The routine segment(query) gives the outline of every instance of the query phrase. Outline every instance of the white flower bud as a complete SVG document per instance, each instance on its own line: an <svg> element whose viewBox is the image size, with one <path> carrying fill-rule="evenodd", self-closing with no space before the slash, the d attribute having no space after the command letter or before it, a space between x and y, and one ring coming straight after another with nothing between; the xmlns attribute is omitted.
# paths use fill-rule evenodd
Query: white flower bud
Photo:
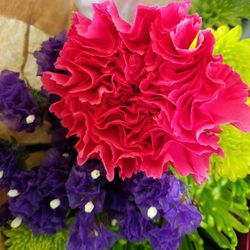
<svg viewBox="0 0 250 250"><path fill-rule="evenodd" d="M116 219L112 219L111 221L111 225L114 226L116 226L118 222Z"/></svg>
<svg viewBox="0 0 250 250"><path fill-rule="evenodd" d="M2 169L0 172L0 179L2 179L4 174L4 171Z"/></svg>
<svg viewBox="0 0 250 250"><path fill-rule="evenodd" d="M92 201L88 201L90 202L86 203L84 208L86 213L91 213L93 211L94 207L94 205Z"/></svg>
<svg viewBox="0 0 250 250"><path fill-rule="evenodd" d="M17 189L10 189L7 194L7 196L11 198L15 198L15 197L19 196L19 193Z"/></svg>
<svg viewBox="0 0 250 250"><path fill-rule="evenodd" d="M97 179L100 175L100 171L98 170L93 170L91 173L92 180L93 179Z"/></svg>
<svg viewBox="0 0 250 250"><path fill-rule="evenodd" d="M35 115L30 115L26 117L26 123L29 124L33 123L35 120Z"/></svg>
<svg viewBox="0 0 250 250"><path fill-rule="evenodd" d="M17 217L12 221L10 226L12 227L10 228L18 228L22 223L22 218L19 216Z"/></svg>
<svg viewBox="0 0 250 250"><path fill-rule="evenodd" d="M54 209L58 208L61 204L61 203L60 199L57 198L50 201L50 208L54 210Z"/></svg>
<svg viewBox="0 0 250 250"><path fill-rule="evenodd" d="M157 211L156 207L152 206L147 210L147 216L151 219L152 219L156 216L158 211Z"/></svg>

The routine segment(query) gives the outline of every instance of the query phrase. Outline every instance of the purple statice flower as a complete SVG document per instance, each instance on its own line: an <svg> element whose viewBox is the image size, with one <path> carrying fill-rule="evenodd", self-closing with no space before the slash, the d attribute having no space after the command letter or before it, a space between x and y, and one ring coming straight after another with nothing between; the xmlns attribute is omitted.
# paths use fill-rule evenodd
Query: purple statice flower
<svg viewBox="0 0 250 250"><path fill-rule="evenodd" d="M184 193L185 189L184 185L181 181L176 179L171 173L166 173L159 179L155 179L140 175L132 178L133 179L127 181L127 187L132 193L134 197L134 201L136 205L141 212L141 214L145 219L157 221L163 221L167 225L160 228L152 227L152 229L146 230L146 236L156 250L167 249L178 249L173 247L178 245L182 236L195 230L199 225L201 221L201 216L196 207L186 198ZM160 236L162 230L167 230L169 237L173 237L177 239L176 241L171 241L168 247L166 239L161 241L153 238L157 236L157 230ZM165 244L165 248L160 243ZM158 242L157 245L153 242ZM175 242L174 246L171 244Z"/></svg>
<svg viewBox="0 0 250 250"><path fill-rule="evenodd" d="M139 210L135 205L131 204L128 202L125 207L125 212L120 220L118 220L118 224L120 229L120 233L124 239L125 239L130 242L140 242L144 241L145 237L147 231L155 227L153 223L150 221L145 219L141 214Z"/></svg>
<svg viewBox="0 0 250 250"><path fill-rule="evenodd" d="M102 209L105 197L106 192L102 185L105 183L105 172L103 166L101 162L96 160L90 160L82 166L77 166L77 165L73 167L66 183L66 188L68 196L69 202L71 208L79 208L84 209L87 203L91 202L93 205L93 212L100 212Z"/></svg>
<svg viewBox="0 0 250 250"><path fill-rule="evenodd" d="M164 218L168 221L171 227L174 228L178 229L178 230L180 237L181 237L194 231L197 229L200 224L202 218L198 210L197 209L189 200L186 200L178 203L169 201L170 206L171 208L164 214Z"/></svg>
<svg viewBox="0 0 250 250"><path fill-rule="evenodd" d="M68 178L71 168L74 163L74 159L71 154L66 152L62 153L57 148L50 148L46 154L44 161L41 165L38 170L39 186L40 191L43 196L47 196L51 199L55 198L59 198L64 201L68 204L67 194L66 193L65 184Z"/></svg>
<svg viewBox="0 0 250 250"><path fill-rule="evenodd" d="M41 45L41 49L38 51L34 52L34 56L36 60L38 67L38 71L37 75L41 76L43 72L48 71L50 71L55 72L56 70L54 65L59 55L59 53L63 47L63 46L66 41L66 32L62 32L57 35L57 36L50 38L46 41L44 41Z"/></svg>
<svg viewBox="0 0 250 250"><path fill-rule="evenodd" d="M42 165L36 170L28 172L21 172L14 177L11 184L11 192L15 191L15 196L9 197L10 210L13 216L20 216L23 220L33 231L37 235L45 233L51 235L64 228L65 228L67 219L66 216L69 208L67 196L65 188L65 183L68 177L72 162L70 156L64 156L56 149L52 148L48 152Z"/></svg>
<svg viewBox="0 0 250 250"><path fill-rule="evenodd" d="M164 225L160 227L156 227L146 232L146 236L153 249L158 250L177 250L179 246L180 242L180 236L178 230L179 229L174 229L168 224L164 224Z"/></svg>
<svg viewBox="0 0 250 250"><path fill-rule="evenodd" d="M108 229L101 223L97 224L96 219L93 214L87 214L83 212L76 217L75 222L72 227L67 245L68 250L97 250L110 249L118 238L117 234L113 232Z"/></svg>
<svg viewBox="0 0 250 250"><path fill-rule="evenodd" d="M61 121L52 113L48 109L51 105L59 100L59 96L52 94L50 94L42 88L40 92L40 95L43 99L47 107L47 112L45 115L45 119L50 122L51 126L50 132L52 136L52 146L64 151L71 149L75 155L74 145L77 143L77 139L74 135L69 138L66 138L67 130L61 126ZM54 66L59 55L60 51L63 47L63 46L66 41L67 37L65 32L60 32L57 36L49 38L48 40L43 42L39 51L35 51L34 54L38 67L38 71L37 75L41 76L45 71L55 72L59 71Z"/></svg>
<svg viewBox="0 0 250 250"><path fill-rule="evenodd" d="M40 116L39 111L38 104L30 90L26 85L24 81L19 78L19 73L5 70L0 73L0 121L4 121L10 129L20 132L20 131L33 132L36 127L40 124Z"/></svg>
<svg viewBox="0 0 250 250"><path fill-rule="evenodd" d="M2 140L0 140L0 188L5 189L3 190L8 190L10 186L13 175L17 172L19 168L19 164L16 156L17 154L17 147L14 146L12 147L6 142Z"/></svg>

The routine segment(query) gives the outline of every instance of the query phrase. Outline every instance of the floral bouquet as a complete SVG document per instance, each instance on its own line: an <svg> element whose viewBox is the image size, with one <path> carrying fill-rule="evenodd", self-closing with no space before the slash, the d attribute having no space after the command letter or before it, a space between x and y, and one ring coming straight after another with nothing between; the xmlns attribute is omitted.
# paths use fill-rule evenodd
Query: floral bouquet
<svg viewBox="0 0 250 250"><path fill-rule="evenodd" d="M0 139L0 184L1 190L0 227L5 248L12 250L53 250L154 249L159 250L250 249L250 216L248 207L250 196L250 129L250 108L248 104L250 77L250 39L241 39L242 21L250 18L250 6L247 0L189 1L174 2L160 6L137 5L132 23L121 17L116 5L112 0L92 4L93 13L91 19L79 11L73 13L70 29L46 40L32 55L36 59L37 70L32 73L39 76L42 88L34 89L22 69L18 72L1 68L0 81L0 115L1 129L7 131Z"/></svg>

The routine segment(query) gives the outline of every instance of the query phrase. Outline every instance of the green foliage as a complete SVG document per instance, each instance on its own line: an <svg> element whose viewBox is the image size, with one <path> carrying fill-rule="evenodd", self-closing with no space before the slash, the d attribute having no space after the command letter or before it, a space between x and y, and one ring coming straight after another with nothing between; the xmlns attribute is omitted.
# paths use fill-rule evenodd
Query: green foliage
<svg viewBox="0 0 250 250"><path fill-rule="evenodd" d="M67 241L69 231L67 230L59 232L52 236L45 235L35 236L33 235L32 231L25 226L23 225L22 225L17 228L9 229L3 229L3 233L7 238L5 242L5 246L6 246L8 250L66 250L65 245Z"/></svg>
<svg viewBox="0 0 250 250"><path fill-rule="evenodd" d="M220 135L220 141L219 143L223 149L225 153L225 158L215 155L214 154L211 160L211 170L210 175L214 175L216 179L222 178L226 178L235 181L240 178L243 178L250 174L250 133L244 133L232 126L226 125L222 127L223 132Z"/></svg>
<svg viewBox="0 0 250 250"><path fill-rule="evenodd" d="M201 213L203 218L201 225L201 230L222 249L235 249L237 242L237 238L236 231L243 233L248 233L250 226L250 216L247 203L250 198L250 178L249 176L243 179L233 182L229 180L223 179L216 181L212 178L202 185L198 186L194 183L193 179L189 177L184 179L186 185ZM187 236L183 240L182 245L180 249L182 250L191 249L200 250L204 249L202 241L203 241L203 237L199 231Z"/></svg>
<svg viewBox="0 0 250 250"><path fill-rule="evenodd" d="M191 11L193 13L198 13L203 19L203 23L204 27L218 27L222 25L228 25L233 26L240 25L243 18L248 19L250 18L250 0L192 0Z"/></svg>
<svg viewBox="0 0 250 250"><path fill-rule="evenodd" d="M216 41L214 51L215 55L223 54L224 62L229 65L237 72L241 75L242 80L250 85L250 39L240 40L242 34L242 30L241 26L234 27L233 29L228 29L230 28L226 26L222 26L212 33L215 35ZM250 7L250 2L249 5Z"/></svg>
<svg viewBox="0 0 250 250"><path fill-rule="evenodd" d="M127 242L126 240L120 239L122 240L118 240L114 246L113 245L112 250L153 250L149 243L146 241L142 243L135 243Z"/></svg>
<svg viewBox="0 0 250 250"><path fill-rule="evenodd" d="M195 231L194 233L187 235L183 237L181 247L180 245L179 250L203 250L204 248L204 242L200 235L199 235L198 231Z"/></svg>

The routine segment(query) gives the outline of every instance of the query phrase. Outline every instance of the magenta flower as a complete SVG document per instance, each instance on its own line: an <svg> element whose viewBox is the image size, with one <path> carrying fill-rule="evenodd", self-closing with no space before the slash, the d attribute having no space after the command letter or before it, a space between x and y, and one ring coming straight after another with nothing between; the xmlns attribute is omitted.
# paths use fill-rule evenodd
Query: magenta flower
<svg viewBox="0 0 250 250"><path fill-rule="evenodd" d="M122 179L142 170L148 176L160 178L170 163L183 176L191 173L199 183L208 177L209 159L213 153L223 155L223 150L219 147L217 134L221 132L219 126L223 124L231 124L245 131L250 131L250 108L245 104L248 94L248 87L241 80L238 74L222 62L222 58L213 56L214 37L208 29L200 31L201 19L198 15L188 15L189 1L169 4L165 7L154 7L138 6L133 24L131 25L120 18L116 7L111 0L100 4L93 4L94 14L93 21L76 12L67 40L56 63L56 68L64 73L45 72L42 77L44 88L49 92L60 96L60 100L52 105L50 110L62 120L62 125L69 129L68 136L75 135L79 138L76 148L78 152L78 163L82 164L90 158L96 157L102 159L109 180L113 180L115 167L119 166ZM194 48L189 48L197 35L198 39Z"/></svg>

